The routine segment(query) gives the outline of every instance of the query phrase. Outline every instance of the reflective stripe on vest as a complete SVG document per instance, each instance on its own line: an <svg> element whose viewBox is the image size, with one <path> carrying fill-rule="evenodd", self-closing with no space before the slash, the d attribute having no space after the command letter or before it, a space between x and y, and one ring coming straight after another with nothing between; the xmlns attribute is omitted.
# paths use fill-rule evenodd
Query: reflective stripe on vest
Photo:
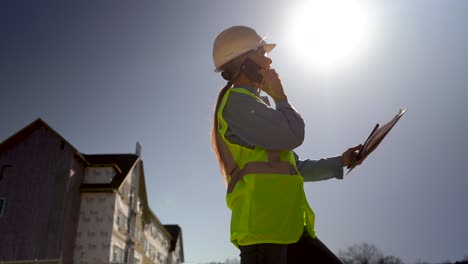
<svg viewBox="0 0 468 264"><path fill-rule="evenodd" d="M239 168L234 159L225 142L221 138L218 132L216 136L217 141L219 150L224 158L225 165L228 173L232 177L228 184L227 193L232 192L237 182L242 179L245 175L252 174L281 174L296 175L297 172L293 165L289 162L284 161L280 161L279 151L268 151L269 161L267 162L250 162L246 163L242 169Z"/></svg>

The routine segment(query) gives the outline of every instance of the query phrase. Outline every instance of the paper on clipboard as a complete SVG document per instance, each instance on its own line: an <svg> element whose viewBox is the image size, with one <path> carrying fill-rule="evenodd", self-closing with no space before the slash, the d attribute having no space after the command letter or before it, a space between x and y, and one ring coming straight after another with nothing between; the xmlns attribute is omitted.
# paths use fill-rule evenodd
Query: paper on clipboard
<svg viewBox="0 0 468 264"><path fill-rule="evenodd" d="M367 139L364 143L354 159L351 162L347 168L348 170L347 174L352 171L355 167L363 162L378 146L393 127L397 123L401 117L406 111L408 109L400 109L399 113L390 121L384 125L380 127L379 124L376 125Z"/></svg>

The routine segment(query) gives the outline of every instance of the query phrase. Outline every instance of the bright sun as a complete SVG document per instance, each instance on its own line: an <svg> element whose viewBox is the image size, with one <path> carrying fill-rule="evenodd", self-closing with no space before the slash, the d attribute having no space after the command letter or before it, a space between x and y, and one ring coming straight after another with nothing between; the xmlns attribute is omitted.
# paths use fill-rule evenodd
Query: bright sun
<svg viewBox="0 0 468 264"><path fill-rule="evenodd" d="M290 37L298 56L307 64L322 69L334 68L345 64L351 62L353 57L361 51L368 34L367 18L363 8L356 2L352 0L309 0L295 10L291 15L291 23L288 29L291 34Z"/></svg>

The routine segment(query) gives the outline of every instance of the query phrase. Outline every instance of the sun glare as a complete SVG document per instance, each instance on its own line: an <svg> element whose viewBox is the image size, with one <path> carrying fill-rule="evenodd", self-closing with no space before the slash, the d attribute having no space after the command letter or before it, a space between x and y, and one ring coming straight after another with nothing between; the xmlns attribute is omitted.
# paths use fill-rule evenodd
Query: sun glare
<svg viewBox="0 0 468 264"><path fill-rule="evenodd" d="M291 23L288 29L290 33L290 38L298 55L306 64L324 69L333 68L349 63L359 53L363 46L368 32L366 15L362 7L358 2L351 0L312 0L306 1L291 14Z"/></svg>

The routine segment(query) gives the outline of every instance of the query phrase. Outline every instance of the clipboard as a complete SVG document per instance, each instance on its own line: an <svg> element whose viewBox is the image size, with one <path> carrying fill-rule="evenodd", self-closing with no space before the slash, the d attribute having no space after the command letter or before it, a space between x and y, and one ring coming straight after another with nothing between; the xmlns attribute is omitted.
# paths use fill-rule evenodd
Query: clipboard
<svg viewBox="0 0 468 264"><path fill-rule="evenodd" d="M389 122L382 126L378 124L374 127L372 131L360 149L355 157L350 163L347 167L348 171L346 175L350 173L355 167L363 162L378 146L382 142L385 137L408 109L400 109L399 113L391 120Z"/></svg>

